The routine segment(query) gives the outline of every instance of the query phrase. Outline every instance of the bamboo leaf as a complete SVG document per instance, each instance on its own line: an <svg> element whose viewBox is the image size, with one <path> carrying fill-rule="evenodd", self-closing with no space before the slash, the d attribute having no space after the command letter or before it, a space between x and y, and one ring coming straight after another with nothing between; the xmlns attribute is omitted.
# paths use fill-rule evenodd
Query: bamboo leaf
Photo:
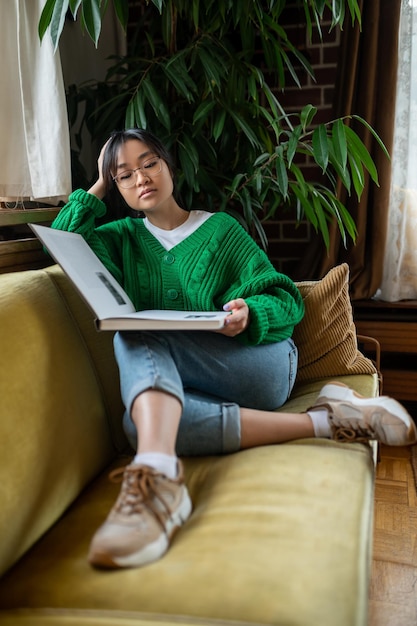
<svg viewBox="0 0 417 626"><path fill-rule="evenodd" d="M296 200L296 216L297 222L300 222L302 218L302 206L300 201L298 197Z"/></svg>
<svg viewBox="0 0 417 626"><path fill-rule="evenodd" d="M357 236L357 229L353 218L341 202L334 196L329 193L327 189L323 193L323 202L328 204L328 210L331 215L336 217L340 232L343 238L345 247L346 247L346 231L353 241L355 241Z"/></svg>
<svg viewBox="0 0 417 626"><path fill-rule="evenodd" d="M163 10L164 4L164 0L151 0L154 5L155 5L159 12L161 14Z"/></svg>
<svg viewBox="0 0 417 626"><path fill-rule="evenodd" d="M221 67L216 60L215 56L212 56L202 48L199 48L199 55L204 74L205 74L208 86L211 91L215 89L219 90L222 83L220 71Z"/></svg>
<svg viewBox="0 0 417 626"><path fill-rule="evenodd" d="M147 126L147 119L145 111L145 105L140 92L137 92L134 101L134 110L136 125L140 128L146 130Z"/></svg>
<svg viewBox="0 0 417 626"><path fill-rule="evenodd" d="M264 153L260 155L259 155L256 160L255 159L254 166L255 168L258 167L264 163L269 159L271 155L268 153Z"/></svg>
<svg viewBox="0 0 417 626"><path fill-rule="evenodd" d="M42 11L38 25L38 31L39 39L42 41L44 35L50 24L52 17L54 7L55 3L55 0L47 0Z"/></svg>
<svg viewBox="0 0 417 626"><path fill-rule="evenodd" d="M350 149L350 152L354 154L355 158L360 160L363 164L369 173L373 181L378 185L378 176L376 167L374 162L372 158L364 144L357 134L349 127L347 125L345 128L348 145Z"/></svg>
<svg viewBox="0 0 417 626"><path fill-rule="evenodd" d="M324 173L326 169L328 164L328 158L329 154L328 149L328 144L327 133L326 128L324 124L321 124L314 130L312 138L313 156L317 164L321 167Z"/></svg>
<svg viewBox="0 0 417 626"><path fill-rule="evenodd" d="M245 175L241 173L238 173L234 178L230 186L231 196L233 197L236 193L240 184L245 177Z"/></svg>
<svg viewBox="0 0 417 626"><path fill-rule="evenodd" d="M344 225L347 230L349 235L354 242L357 236L358 231L356 224L354 220L344 205L336 198L334 199L336 203L342 219Z"/></svg>
<svg viewBox="0 0 417 626"><path fill-rule="evenodd" d="M361 117L357 115L353 115L352 118L357 120L361 122L371 133L376 140L379 145L388 159L390 159L390 156L387 149L381 139L376 132L369 124L366 120Z"/></svg>
<svg viewBox="0 0 417 626"><path fill-rule="evenodd" d="M67 10L68 10L69 0L56 0L54 5L52 14L50 22L50 33L55 53L57 51L60 36L64 26L66 14Z"/></svg>
<svg viewBox="0 0 417 626"><path fill-rule="evenodd" d="M167 50L173 50L173 43L172 39L173 33L173 11L167 10L161 13L161 32L163 41Z"/></svg>
<svg viewBox="0 0 417 626"><path fill-rule="evenodd" d="M253 218L252 203L250 195L248 189L244 187L241 194L240 198L242 202L243 211L246 222L249 226L251 225Z"/></svg>
<svg viewBox="0 0 417 626"><path fill-rule="evenodd" d="M317 112L317 108L312 105L309 104L304 107L301 112L300 116L300 120L302 127L303 131L305 132L307 128L311 123Z"/></svg>
<svg viewBox="0 0 417 626"><path fill-rule="evenodd" d="M275 142L279 144L279 139L281 131L280 122L275 118L271 114L269 110L262 106L257 105L257 110L260 117L264 117L273 131L275 136Z"/></svg>
<svg viewBox="0 0 417 626"><path fill-rule="evenodd" d="M298 217L300 222L303 219L304 215L317 231L318 221L315 213L312 209L310 202L307 196L303 194L297 185L291 185L292 191L297 198L299 202L299 212ZM300 212L302 208L302 213Z"/></svg>
<svg viewBox="0 0 417 626"><path fill-rule="evenodd" d="M259 88L263 89L265 81L264 76L261 70L258 68L254 66L250 66L250 70L252 74L255 78L258 84Z"/></svg>
<svg viewBox="0 0 417 626"><path fill-rule="evenodd" d="M296 48L292 46L291 47L291 52L295 57L307 73L308 75L314 79L314 71L311 65L304 55Z"/></svg>
<svg viewBox="0 0 417 626"><path fill-rule="evenodd" d="M312 198L313 205L315 213L317 217L317 221L319 229L325 244L327 250L329 249L330 243L330 237L326 218L321 202L321 196L317 191L313 191Z"/></svg>
<svg viewBox="0 0 417 626"><path fill-rule="evenodd" d="M333 26L339 23L343 24L344 17L345 13L345 0L332 0L332 26Z"/></svg>
<svg viewBox="0 0 417 626"><path fill-rule="evenodd" d="M347 240L346 239L346 226L344 222L343 218L339 211L339 207L340 203L337 198L328 192L328 190L324 190L321 194L321 201L323 206L327 211L329 215L336 220L342 239L344 246L346 247Z"/></svg>
<svg viewBox="0 0 417 626"><path fill-rule="evenodd" d="M199 153L194 142L192 140L188 135L184 133L182 137L183 142L184 146L188 153L189 158L193 165L194 171L196 173L199 167Z"/></svg>
<svg viewBox="0 0 417 626"><path fill-rule="evenodd" d="M334 147L331 145L329 145L329 160L332 164L335 169L337 175L341 180L343 184L349 195L351 191L351 179L348 168L346 163L345 168L342 168L339 161L336 157L334 153Z"/></svg>
<svg viewBox="0 0 417 626"><path fill-rule="evenodd" d="M297 186L301 193L306 196L307 194L307 184L305 180L304 176L300 168L293 163L289 168L291 172L294 176L295 177Z"/></svg>
<svg viewBox="0 0 417 626"><path fill-rule="evenodd" d="M348 160L350 167L353 185L358 198L359 200L363 192L364 184L364 175L363 168L361 162L356 159L355 155L348 153Z"/></svg>
<svg viewBox="0 0 417 626"><path fill-rule="evenodd" d="M141 85L152 108L155 114L158 119L169 132L171 131L171 122L169 113L167 108L164 102L160 97L158 93L147 76L143 81Z"/></svg>
<svg viewBox="0 0 417 626"><path fill-rule="evenodd" d="M277 152L277 157L275 163L276 173L278 186L281 193L285 200L288 196L288 174L282 153L282 149Z"/></svg>
<svg viewBox="0 0 417 626"><path fill-rule="evenodd" d="M155 56L155 43L152 37L149 32L145 32L145 36L151 52L152 57Z"/></svg>
<svg viewBox="0 0 417 626"><path fill-rule="evenodd" d="M280 56L282 57L285 62L285 64L295 83L299 88L301 88L301 84L297 74L291 61L289 57L284 50L280 50Z"/></svg>
<svg viewBox="0 0 417 626"><path fill-rule="evenodd" d="M199 16L200 0L193 0L192 9L192 14L194 27L195 31L198 31L199 23Z"/></svg>
<svg viewBox="0 0 417 626"><path fill-rule="evenodd" d="M200 120L205 120L215 105L215 101L207 99L201 102L194 113L193 120L193 126Z"/></svg>
<svg viewBox="0 0 417 626"><path fill-rule="evenodd" d="M93 41L96 47L97 47L99 36L100 36L101 26L100 0L83 0L82 7L82 20L88 33L90 37Z"/></svg>
<svg viewBox="0 0 417 626"><path fill-rule="evenodd" d="M316 9L320 16L321 18L323 14L325 8L326 0L316 0L315 5L316 3Z"/></svg>
<svg viewBox="0 0 417 626"><path fill-rule="evenodd" d="M125 127L126 129L133 128L135 125L135 115L134 106L134 102L133 100L129 102L129 103L126 110L125 121Z"/></svg>
<svg viewBox="0 0 417 626"><path fill-rule="evenodd" d="M246 121L245 119L232 111L230 113L236 124L236 126L240 128L248 139L252 146L257 147L259 146L259 142L257 137L251 127Z"/></svg>
<svg viewBox="0 0 417 626"><path fill-rule="evenodd" d="M351 14L351 18L352 26L354 23L356 19L358 23L361 28L361 10L359 4L356 0L348 0L349 9Z"/></svg>
<svg viewBox="0 0 417 626"><path fill-rule="evenodd" d="M178 153L182 171L189 186L192 188L194 187L195 179L195 170L191 159L190 158L188 151L182 142L178 140Z"/></svg>
<svg viewBox="0 0 417 626"><path fill-rule="evenodd" d="M253 213L253 224L255 228L259 238L260 242L260 244L265 251L268 249L268 240L264 230L261 222L256 214L257 213Z"/></svg>
<svg viewBox="0 0 417 626"><path fill-rule="evenodd" d="M69 7L74 18L75 19L79 8L82 2L82 0L69 0Z"/></svg>
<svg viewBox="0 0 417 626"><path fill-rule="evenodd" d="M284 87L285 83L285 70L283 61L284 59L284 54L283 50L271 50L269 53L270 59L269 66L274 67L274 71L276 72L278 77L277 80L279 86ZM296 84L300 87L300 84L296 75L295 74L295 80ZM273 52L275 52L275 60L273 60ZM266 54L268 54L268 48L263 48L266 50Z"/></svg>
<svg viewBox="0 0 417 626"><path fill-rule="evenodd" d="M124 31L126 32L128 22L129 12L129 7L128 0L113 0L114 7L116 15Z"/></svg>
<svg viewBox="0 0 417 626"><path fill-rule="evenodd" d="M232 3L233 15L233 22L235 29L242 20L243 14L245 6L244 2L240 1L241 2L236 2ZM222 11L223 15L224 18L225 16L225 6ZM226 3L222 2L219 4L223 5Z"/></svg>
<svg viewBox="0 0 417 626"><path fill-rule="evenodd" d="M332 136L334 151L335 158L341 169L345 170L347 162L347 143L346 138L345 127L342 120L338 120L333 124L332 131Z"/></svg>
<svg viewBox="0 0 417 626"><path fill-rule="evenodd" d="M254 178L254 183L257 195L260 196L260 195L262 191L263 183L263 179L261 170L258 169L255 173Z"/></svg>
<svg viewBox="0 0 417 626"><path fill-rule="evenodd" d="M301 125L299 125L294 128L294 131L290 135L288 143L287 153L288 167L290 167L296 152L301 135L302 129Z"/></svg>
<svg viewBox="0 0 417 626"><path fill-rule="evenodd" d="M219 112L219 113L216 117L213 128L213 136L215 141L217 142L221 135L223 131L225 123L226 117L226 110L224 109Z"/></svg>
<svg viewBox="0 0 417 626"><path fill-rule="evenodd" d="M268 194L269 196L267 204L264 208L264 216L263 221L267 222L274 217L276 210L281 206L282 200L280 194L275 194L268 184ZM267 210L265 214L265 209Z"/></svg>
<svg viewBox="0 0 417 626"><path fill-rule="evenodd" d="M247 86L248 84L248 91L250 96L252 100L257 101L258 101L258 88L257 83L255 77L252 75L248 77Z"/></svg>
<svg viewBox="0 0 417 626"><path fill-rule="evenodd" d="M179 94L185 97L189 103L194 102L193 92L197 91L196 85L190 77L185 65L179 58L174 61L170 61L168 64L162 66L164 72Z"/></svg>
<svg viewBox="0 0 417 626"><path fill-rule="evenodd" d="M276 97L271 90L268 85L264 84L263 92L266 96L273 115L277 118L281 118L284 119L289 128L292 130L293 128L290 117L289 117Z"/></svg>
<svg viewBox="0 0 417 626"><path fill-rule="evenodd" d="M312 36L312 22L308 4L305 1L304 6L304 12L306 21L307 33L309 40L311 40Z"/></svg>

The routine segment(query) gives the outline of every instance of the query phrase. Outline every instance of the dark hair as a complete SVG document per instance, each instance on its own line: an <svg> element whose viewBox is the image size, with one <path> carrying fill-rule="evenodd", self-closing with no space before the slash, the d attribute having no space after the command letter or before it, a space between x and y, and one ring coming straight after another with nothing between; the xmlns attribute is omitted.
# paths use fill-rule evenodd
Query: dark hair
<svg viewBox="0 0 417 626"><path fill-rule="evenodd" d="M172 157L166 148L158 138L150 132L143 129L133 128L124 130L114 131L111 135L105 150L103 157L102 172L106 187L106 193L105 202L108 208L108 217L111 219L119 219L128 215L137 216L142 215L128 206L120 192L113 178L117 170L117 162L119 150L122 145L131 140L138 140L146 144L154 153L165 161L171 173L174 183L174 189L173 194L177 202L182 205L180 200L176 193L174 175L175 169Z"/></svg>

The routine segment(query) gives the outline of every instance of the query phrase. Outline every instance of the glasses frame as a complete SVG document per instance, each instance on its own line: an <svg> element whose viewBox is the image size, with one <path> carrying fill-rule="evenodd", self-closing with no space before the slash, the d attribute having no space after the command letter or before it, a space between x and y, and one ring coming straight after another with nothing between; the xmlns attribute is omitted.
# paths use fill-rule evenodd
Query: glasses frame
<svg viewBox="0 0 417 626"><path fill-rule="evenodd" d="M162 158L156 154L155 156L148 159L143 163L143 165L134 169L128 169L124 170L111 179L120 187L124 189L128 189L132 188L136 185L137 181L137 172L141 171L144 176L151 177L146 172L146 164L157 160L159 164L159 168L158 172L153 172L152 175L156 176L160 174L162 170ZM132 178L133 182L127 186L124 185L118 181L118 178L129 171L132 175L136 174L136 178Z"/></svg>

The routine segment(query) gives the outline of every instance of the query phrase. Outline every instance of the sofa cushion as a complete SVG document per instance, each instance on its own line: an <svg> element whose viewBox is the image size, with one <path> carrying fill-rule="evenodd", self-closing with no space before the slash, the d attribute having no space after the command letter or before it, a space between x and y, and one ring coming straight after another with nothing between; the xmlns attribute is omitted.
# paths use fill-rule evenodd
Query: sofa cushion
<svg viewBox="0 0 417 626"><path fill-rule="evenodd" d="M331 269L324 278L318 281L306 281L297 283L305 303L305 315L303 320L295 327L293 337L299 351L297 382L354 374L373 374L377 371L371 360L366 358L358 349L356 332L349 292L349 268L347 264L341 264Z"/></svg>
<svg viewBox="0 0 417 626"><path fill-rule="evenodd" d="M1 414L0 424L2 493L0 515L0 574L22 555L58 518L85 486L108 464L115 454L104 416L105 412L99 386L81 336L53 282L44 271L29 271L0 275L0 343L1 349L0 382Z"/></svg>
<svg viewBox="0 0 417 626"><path fill-rule="evenodd" d="M335 380L350 387L364 397L374 397L378 395L379 389L379 378L377 373L370 375L353 375L333 377L326 379L319 379L297 383L294 388L289 400L280 408L276 411L281 412L300 413L304 412L313 406L323 386L327 383Z"/></svg>
<svg viewBox="0 0 417 626"><path fill-rule="evenodd" d="M366 446L338 443L326 440L300 440L291 444L261 447L226 456L185 459L186 480L194 506L193 513L185 526L178 532L168 553L159 561L144 568L114 571L96 571L88 565L86 558L91 537L111 508L119 489L104 475L88 488L60 522L3 578L0 593L0 608L11 610L10 617L19 615L19 606L36 615L55 616L58 625L76 614L79 625L121 625L133 618L138 626L154 623L255 625L341 626L366 625L366 614L373 499L373 462Z"/></svg>

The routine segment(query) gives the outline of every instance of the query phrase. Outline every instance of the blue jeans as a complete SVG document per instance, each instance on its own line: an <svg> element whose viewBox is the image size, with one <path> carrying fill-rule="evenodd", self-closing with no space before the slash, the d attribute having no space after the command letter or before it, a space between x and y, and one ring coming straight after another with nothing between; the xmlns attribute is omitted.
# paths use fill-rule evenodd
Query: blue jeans
<svg viewBox="0 0 417 626"><path fill-rule="evenodd" d="M114 339L115 354L119 369L122 399L126 410L123 422L124 430L131 445L136 450L137 440L136 428L130 416L131 408L136 396L148 389L158 389L177 397L183 408L176 443L177 455L182 456L215 455L234 452L240 450L240 407L274 411L288 399L295 381L298 356L297 349L292 340L288 339L278 343L256 346L244 346L238 340L213 332L195 331L117 332Z"/></svg>

